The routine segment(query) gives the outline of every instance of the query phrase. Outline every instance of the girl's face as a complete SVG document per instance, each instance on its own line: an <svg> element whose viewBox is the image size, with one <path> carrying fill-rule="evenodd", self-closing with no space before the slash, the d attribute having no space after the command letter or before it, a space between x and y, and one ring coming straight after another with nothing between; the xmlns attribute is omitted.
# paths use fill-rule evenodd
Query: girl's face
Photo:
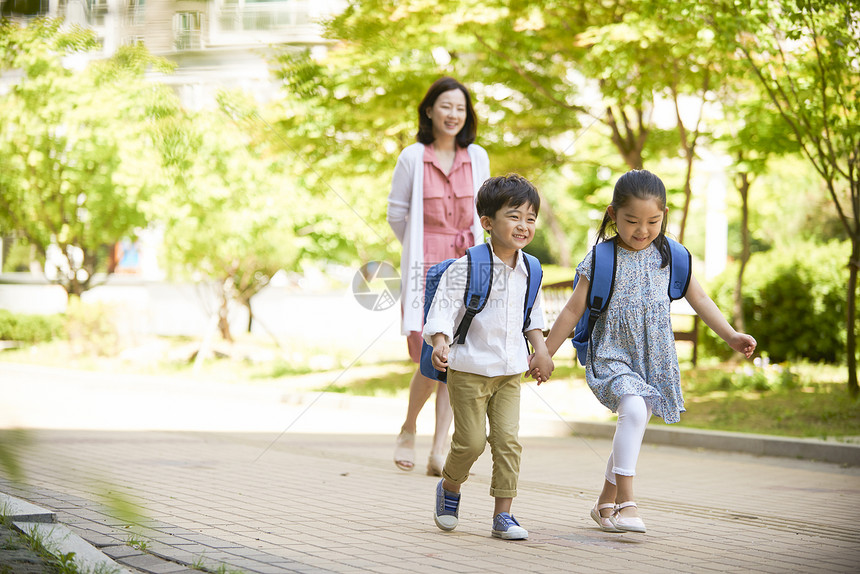
<svg viewBox="0 0 860 574"><path fill-rule="evenodd" d="M428 108L426 112L431 120L434 138L453 138L463 129L467 118L467 107L465 95L460 89L455 88L439 95L432 107Z"/></svg>
<svg viewBox="0 0 860 574"><path fill-rule="evenodd" d="M660 234L664 218L668 215L668 209L663 207L657 199L651 198L645 199L631 198L625 205L616 210L613 206L609 206L608 211L610 217L616 225L618 232L618 241L623 248L634 251L639 251L647 248Z"/></svg>

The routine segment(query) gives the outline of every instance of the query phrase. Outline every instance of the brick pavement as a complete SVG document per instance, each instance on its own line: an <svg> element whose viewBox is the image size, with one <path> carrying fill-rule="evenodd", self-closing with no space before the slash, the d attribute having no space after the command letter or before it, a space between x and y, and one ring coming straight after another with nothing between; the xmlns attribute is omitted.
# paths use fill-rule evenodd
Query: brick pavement
<svg viewBox="0 0 860 574"><path fill-rule="evenodd" d="M525 437L520 487L513 511L530 533L528 541L506 542L490 537L492 501L488 494L491 460L485 452L463 490L460 527L448 534L435 528L431 515L436 478L398 471L390 461L394 436L361 433L346 425L327 434L266 433L158 431L34 430L29 445L16 448L29 480L24 487L0 480L0 490L58 512L58 519L128 568L151 573L189 572L189 566L262 573L299 572L531 572L856 572L860 561L860 468L827 463L650 445L643 446L636 486L642 515L649 529L645 535L601 533L587 515L599 489L609 440L574 437ZM112 509L123 506L135 508L141 517L131 526ZM419 453L427 453L430 438L419 436ZM147 542L144 553L128 545L129 541Z"/></svg>

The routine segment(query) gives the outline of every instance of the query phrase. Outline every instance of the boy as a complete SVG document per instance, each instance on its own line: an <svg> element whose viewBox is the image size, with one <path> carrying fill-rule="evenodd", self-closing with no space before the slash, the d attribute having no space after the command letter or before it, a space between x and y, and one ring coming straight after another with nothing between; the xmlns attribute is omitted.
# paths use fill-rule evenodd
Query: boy
<svg viewBox="0 0 860 574"><path fill-rule="evenodd" d="M493 469L490 492L495 499L492 535L505 539L525 539L529 534L510 513L512 500L516 493L521 451L518 436L521 375L529 370L528 349L523 333L523 311L528 282L527 268L521 250L533 240L540 199L534 186L522 176L512 175L487 179L478 191L476 206L482 226L490 235L489 243L493 253L492 286L486 305L473 319L464 344L450 346L454 330L464 315L463 295L468 274L466 257L459 258L442 275L423 330L423 337L433 348L432 363L440 372L450 369L447 380L455 427L451 448L443 468L443 479L437 484L434 520L439 529L450 531L457 527L461 485L467 479L471 468L489 441L493 457ZM525 335L536 351L530 366L539 368L542 380L548 379L554 366L541 335L544 324L541 301L538 294ZM485 431L489 418L489 435Z"/></svg>

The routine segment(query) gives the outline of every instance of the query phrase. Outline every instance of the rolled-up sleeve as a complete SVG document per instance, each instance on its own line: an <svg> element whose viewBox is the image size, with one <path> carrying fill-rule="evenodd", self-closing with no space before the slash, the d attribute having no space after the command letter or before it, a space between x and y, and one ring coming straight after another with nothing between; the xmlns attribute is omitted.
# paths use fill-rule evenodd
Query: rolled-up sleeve
<svg viewBox="0 0 860 574"><path fill-rule="evenodd" d="M402 153L397 162L392 179L391 189L388 197L387 220L396 237L402 244L406 230L412 192L413 176L413 165Z"/></svg>
<svg viewBox="0 0 860 574"><path fill-rule="evenodd" d="M453 337L454 325L459 323L465 313L463 307L463 299L468 271L468 264L467 259L463 257L450 265L441 278L429 310L422 334L425 341L432 346L432 336L438 333L444 334L448 343L452 343Z"/></svg>

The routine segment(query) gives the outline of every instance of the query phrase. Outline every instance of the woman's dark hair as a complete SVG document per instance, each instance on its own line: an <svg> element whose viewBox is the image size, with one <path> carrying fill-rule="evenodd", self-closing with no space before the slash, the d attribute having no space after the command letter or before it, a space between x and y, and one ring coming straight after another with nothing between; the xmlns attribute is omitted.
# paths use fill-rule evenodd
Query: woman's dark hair
<svg viewBox="0 0 860 574"><path fill-rule="evenodd" d="M508 204L515 208L527 203L533 206L536 216L540 208L540 196L534 185L525 178L517 174L513 173L505 176L491 177L484 182L477 193L476 204L476 210L480 216L494 217L498 211Z"/></svg>
<svg viewBox="0 0 860 574"><path fill-rule="evenodd" d="M466 148L475 141L477 132L477 120L468 89L462 84L453 78L449 77L442 77L435 81L430 87L418 107L419 128L416 137L417 141L426 145L431 144L434 140L432 120L427 115L427 109L432 107L440 95L445 92L457 89L464 93L466 104L466 122L456 137L456 142L459 147Z"/></svg>
<svg viewBox="0 0 860 574"><path fill-rule="evenodd" d="M627 204L632 198L643 199L656 199L660 205L661 209L665 210L667 201L665 187L661 179L648 170L630 170L619 178L615 185L611 205L616 212ZM665 239L667 220L664 216L659 236L654 240L661 255L661 267L665 267L668 263L670 258L669 244ZM608 207L597 233L597 241L600 242L617 235L617 227L610 217ZM609 237L608 232L615 232Z"/></svg>

